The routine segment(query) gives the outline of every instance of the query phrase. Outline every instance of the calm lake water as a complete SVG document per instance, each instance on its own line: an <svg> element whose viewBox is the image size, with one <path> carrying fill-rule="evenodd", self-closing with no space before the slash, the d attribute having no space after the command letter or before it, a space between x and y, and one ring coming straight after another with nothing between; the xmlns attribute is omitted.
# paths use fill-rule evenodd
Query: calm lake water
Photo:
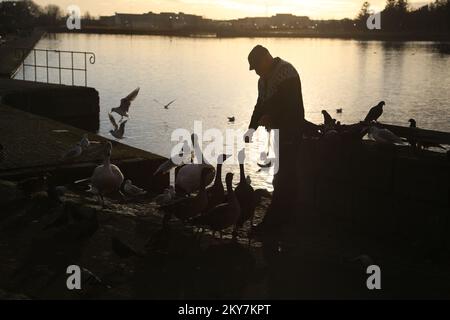
<svg viewBox="0 0 450 320"><path fill-rule="evenodd" d="M107 116L109 110L119 104L120 99L139 86L142 90L130 110L131 118L126 127L126 137L122 142L168 157L174 144L170 139L174 129L181 128L192 129L196 120L203 120L203 129L216 128L223 131L228 128L247 128L257 96L257 74L248 71L247 55L253 46L259 43L269 48L274 56L279 56L293 64L301 75L306 118L316 123L322 123L321 109L328 109L333 116L343 123L357 122L364 118L369 108L382 100L386 101L385 113L380 120L387 123L407 125L410 118L415 118L420 127L446 131L450 131L450 55L440 54L433 42L394 42L323 39L249 38L225 39L142 36L59 34L42 39L36 47L62 50L91 51L96 53L97 59L95 65L88 65L88 85L97 89L100 93L101 113L100 134L111 137L108 132L111 126ZM271 188L271 174L267 172L256 172L259 168L254 164L248 163L248 172L257 187ZM164 110L154 99L164 103L177 99L169 110ZM228 124L227 116L236 116L235 124ZM65 74L62 81L69 83L72 76ZM80 74L76 78L77 83L83 84L84 78ZM56 74L50 73L50 81L57 81ZM46 75L42 71L37 77L44 81ZM27 72L27 79L32 79L35 73ZM336 108L343 108L343 114L336 114ZM82 66L82 61L75 59L76 66ZM251 146L250 152L256 153L256 146ZM69 66L68 56L62 63ZM57 65L55 56L49 60ZM235 166L225 169L236 171Z"/></svg>

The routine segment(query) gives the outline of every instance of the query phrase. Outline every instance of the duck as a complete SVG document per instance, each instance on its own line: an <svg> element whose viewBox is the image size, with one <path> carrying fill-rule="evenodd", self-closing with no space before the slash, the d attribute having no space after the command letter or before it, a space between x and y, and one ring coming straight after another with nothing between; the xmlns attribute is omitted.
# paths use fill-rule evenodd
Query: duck
<svg viewBox="0 0 450 320"><path fill-rule="evenodd" d="M112 151L112 144L108 141L105 145L105 157L102 165L96 167L91 177L91 190L99 196L102 206L104 206L104 195L111 194L115 193L120 191L121 186L124 180L124 176L120 169L116 166L110 163L110 159Z"/></svg>
<svg viewBox="0 0 450 320"><path fill-rule="evenodd" d="M205 227L213 231L214 235L217 232L222 233L222 231L235 225L240 217L241 211L241 207L232 186L233 178L233 174L228 172L226 176L227 196L227 202L214 207L205 214L197 218L193 222L193 224L198 226Z"/></svg>
<svg viewBox="0 0 450 320"><path fill-rule="evenodd" d="M208 178L210 173L208 169L204 168L201 172L200 186L199 191L196 196L191 197L189 196L183 196L179 197L170 203L160 206L160 210L165 213L163 220L163 227L167 227L170 220L172 216L174 216L183 222L187 222L191 219L196 217L204 213L207 208L208 204L208 198L206 190L206 182Z"/></svg>
<svg viewBox="0 0 450 320"><path fill-rule="evenodd" d="M238 200L241 208L241 213L239 219L237 220L233 236L236 237L238 228L242 227L246 221L251 220L253 226L253 219L256 207L256 196L253 187L249 184L247 179L245 175L245 169L244 165L245 159L245 148L238 153L238 158L240 165L240 181L235 191Z"/></svg>
<svg viewBox="0 0 450 320"><path fill-rule="evenodd" d="M210 185L214 181L215 175L215 169L212 165L207 162L200 149L198 145L198 137L196 134L192 134L191 138L194 149L195 154L201 159L201 163L192 163L184 165L179 170L175 180L175 186L177 193L187 194L191 194L198 191L200 189L201 181L201 176L204 171L207 179L203 182L205 182L206 186Z"/></svg>
<svg viewBox="0 0 450 320"><path fill-rule="evenodd" d="M225 192L222 181L222 169L223 163L231 156L223 154L218 157L217 163L216 174L214 183L211 187L207 189L208 199L208 210L214 208L214 207L223 203L226 201Z"/></svg>

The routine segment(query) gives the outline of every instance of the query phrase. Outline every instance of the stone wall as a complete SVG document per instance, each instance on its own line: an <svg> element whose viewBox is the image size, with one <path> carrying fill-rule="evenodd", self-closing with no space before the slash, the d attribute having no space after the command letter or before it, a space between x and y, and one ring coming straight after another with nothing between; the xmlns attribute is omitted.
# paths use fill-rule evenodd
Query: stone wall
<svg viewBox="0 0 450 320"><path fill-rule="evenodd" d="M1 102L24 111L56 120L93 132L98 131L99 127L99 114L100 110L99 101L99 93L93 88L40 83L18 80L0 79L0 90Z"/></svg>
<svg viewBox="0 0 450 320"><path fill-rule="evenodd" d="M416 155L407 147L383 147L367 141L361 144L350 145L341 143L330 143L319 141L305 141L302 146L298 170L298 197L300 211L297 219L310 219L319 222L319 226L327 223L342 232L353 234L359 234L371 239L398 239L407 243L420 243L430 247L449 246L449 230L448 217L450 213L449 206L450 164L445 154L426 152Z"/></svg>

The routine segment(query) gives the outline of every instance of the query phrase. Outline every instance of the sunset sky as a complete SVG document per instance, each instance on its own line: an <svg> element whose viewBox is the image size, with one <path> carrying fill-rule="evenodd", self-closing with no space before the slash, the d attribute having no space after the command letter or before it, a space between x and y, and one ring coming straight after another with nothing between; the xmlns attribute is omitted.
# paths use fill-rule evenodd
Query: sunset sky
<svg viewBox="0 0 450 320"><path fill-rule="evenodd" d="M342 18L349 17L353 18L361 7L363 0L35 0L38 4L43 5L54 3L65 9L72 4L78 5L83 13L87 11L94 15L111 15L116 12L127 13L141 13L151 11L158 13L163 11L180 12L198 14L208 18L221 19L229 19L250 16L263 16L272 15L278 13L290 13L298 15L306 15L312 18ZM379 10L384 7L386 0L371 0L373 10ZM427 3L422 1L409 1L415 6Z"/></svg>

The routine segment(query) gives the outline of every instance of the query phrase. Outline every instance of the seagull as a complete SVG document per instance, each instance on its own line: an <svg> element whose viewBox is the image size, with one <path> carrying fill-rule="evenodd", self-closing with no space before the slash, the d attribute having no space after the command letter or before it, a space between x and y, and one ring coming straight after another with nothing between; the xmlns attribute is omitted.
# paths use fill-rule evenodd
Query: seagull
<svg viewBox="0 0 450 320"><path fill-rule="evenodd" d="M324 117L324 124L325 126L330 127L334 126L336 122L336 120L332 118L330 114L325 110L322 110L322 113Z"/></svg>
<svg viewBox="0 0 450 320"><path fill-rule="evenodd" d="M234 116L232 117L228 117L228 121L231 123L235 122L235 117Z"/></svg>
<svg viewBox="0 0 450 320"><path fill-rule="evenodd" d="M147 194L148 193L144 190L134 185L133 185L131 180L127 179L125 182L124 186L124 190L125 194L129 196L136 197L142 196Z"/></svg>
<svg viewBox="0 0 450 320"><path fill-rule="evenodd" d="M114 137L118 139L122 139L124 135L125 129L125 125L127 122L127 120L120 122L120 126L119 127L115 120L115 119L112 114L113 113L108 113L110 121L114 128L114 130L110 130L110 132Z"/></svg>
<svg viewBox="0 0 450 320"><path fill-rule="evenodd" d="M140 88L138 87L126 97L122 99L121 98L121 103L119 107L111 109L111 113L114 112L118 113L121 117L121 121L124 117L129 117L128 113L131 103L137 96L140 90Z"/></svg>
<svg viewBox="0 0 450 320"><path fill-rule="evenodd" d="M162 106L166 109L169 109L169 106L173 104L176 100L176 99L173 100L167 104L164 104L155 99L153 100Z"/></svg>
<svg viewBox="0 0 450 320"><path fill-rule="evenodd" d="M80 142L73 146L69 149L62 155L61 160L64 161L71 159L77 158L78 157L82 154L83 150L81 143Z"/></svg>
<svg viewBox="0 0 450 320"><path fill-rule="evenodd" d="M388 144L404 144L404 141L389 130L387 129L382 129L378 128L375 126L371 126L369 129L369 137L379 143Z"/></svg>
<svg viewBox="0 0 450 320"><path fill-rule="evenodd" d="M383 114L383 106L385 106L385 102L383 101L382 100L379 104L371 108L364 121L365 123L369 123L373 121L377 121L382 114Z"/></svg>

